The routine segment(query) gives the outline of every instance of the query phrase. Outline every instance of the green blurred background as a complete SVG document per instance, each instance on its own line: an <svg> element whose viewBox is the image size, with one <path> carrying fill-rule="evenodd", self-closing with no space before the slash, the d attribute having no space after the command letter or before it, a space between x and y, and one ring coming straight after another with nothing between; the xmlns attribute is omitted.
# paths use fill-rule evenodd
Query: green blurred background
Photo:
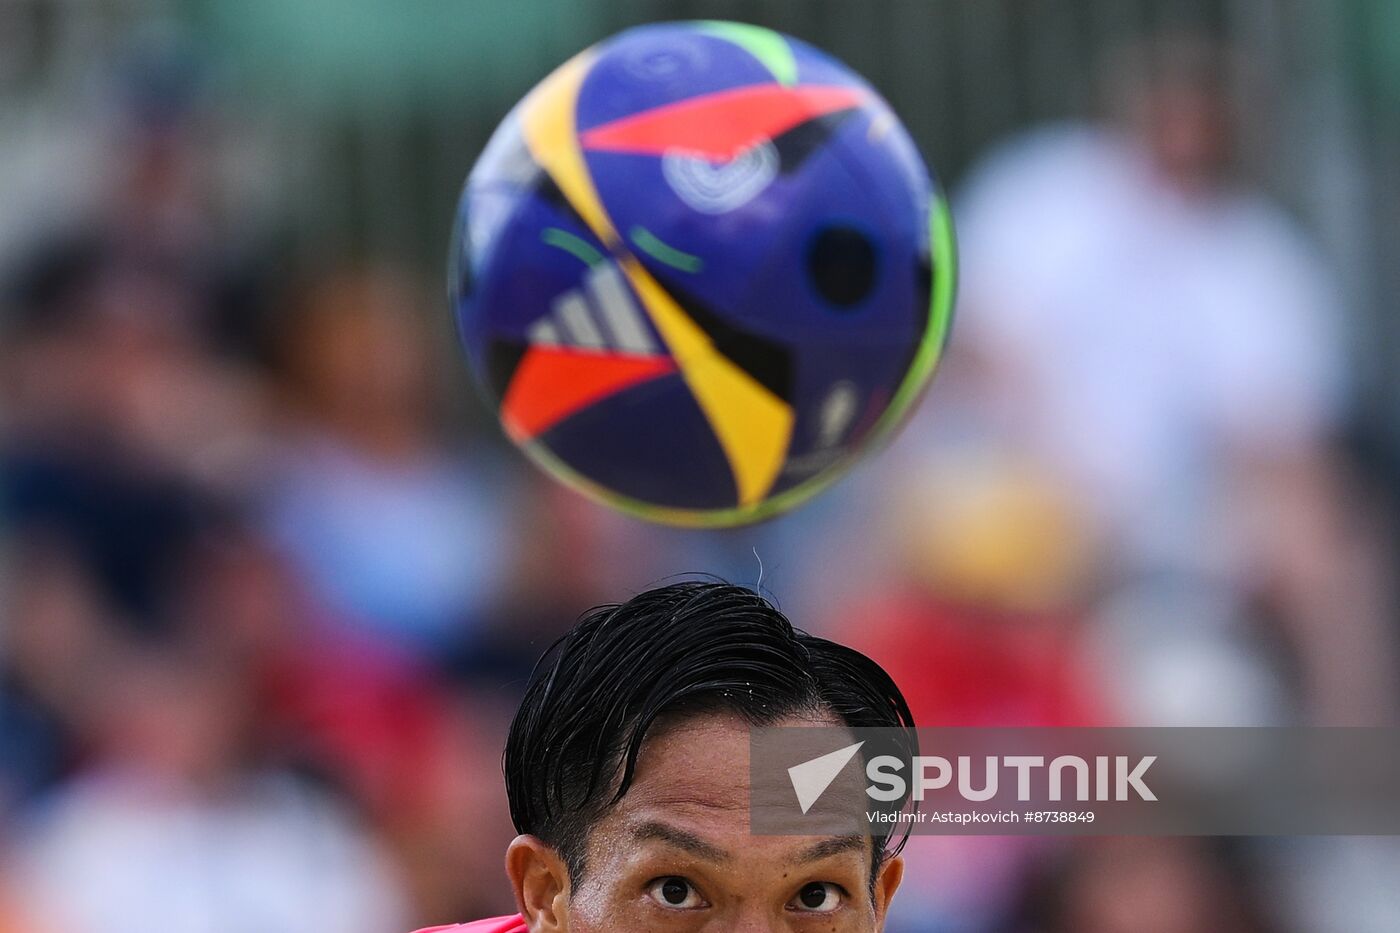
<svg viewBox="0 0 1400 933"><path fill-rule="evenodd" d="M1363 324L1360 356L1368 398L1392 429L1400 427L1400 370L1388 348L1400 347L1400 320L1389 305L1400 284L1400 186L1394 168L1400 158L1400 7L1389 0L674 0L449 0L280 2L276 0L5 0L0 6L0 131L9 138L71 104L76 86L93 80L92 63L177 32L208 69L203 75L247 150L244 182L266 193L269 172L283 191L272 206L294 252L405 256L425 265L439 262L459 183L496 122L529 87L573 52L628 25L666 19L733 18L769 25L828 49L872 80L898 110L943 180L955 183L976 154L1020 126L1093 112L1102 55L1124 39L1159 29L1201 30L1227 38L1247 53L1239 79L1245 116L1244 153L1251 173L1315 228L1344 272Z"/></svg>

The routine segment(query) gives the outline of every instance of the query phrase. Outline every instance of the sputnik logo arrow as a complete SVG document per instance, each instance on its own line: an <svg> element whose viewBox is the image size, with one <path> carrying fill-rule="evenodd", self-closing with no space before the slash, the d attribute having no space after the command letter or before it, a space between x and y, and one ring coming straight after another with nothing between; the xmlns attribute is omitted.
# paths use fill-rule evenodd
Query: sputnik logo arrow
<svg viewBox="0 0 1400 933"><path fill-rule="evenodd" d="M803 814L807 813L851 760L865 742L859 742L794 766L787 770Z"/></svg>

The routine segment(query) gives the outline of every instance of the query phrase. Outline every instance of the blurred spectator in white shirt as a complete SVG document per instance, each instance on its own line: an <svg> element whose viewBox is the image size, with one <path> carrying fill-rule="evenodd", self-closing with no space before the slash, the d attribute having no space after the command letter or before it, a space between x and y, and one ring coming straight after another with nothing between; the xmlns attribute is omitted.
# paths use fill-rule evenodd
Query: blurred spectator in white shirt
<svg viewBox="0 0 1400 933"><path fill-rule="evenodd" d="M960 334L980 409L998 436L1065 480L1109 550L1108 585L1123 592L1142 585L1161 619L1190 615L1200 604L1203 587L1224 594L1223 624L1254 630L1256 666L1277 657L1296 688L1297 707L1269 709L1269 719L1294 716L1331 724L1382 721L1394 707L1390 636L1381 628L1388 598L1377 540L1334 446L1349 411L1344 299L1322 255L1284 210L1241 180L1233 165L1233 60L1227 51L1200 40L1172 36L1136 44L1114 61L1105 83L1113 102L1112 120L1038 130L1005 146L975 171L958 205L964 276ZM1128 652L1113 659L1125 684L1149 681L1134 665L1163 657L1175 638L1179 657L1199 657L1235 640L1201 624L1171 625L1150 637L1118 638ZM1226 681L1196 685L1192 721L1256 720L1260 712L1204 707L1230 693ZM1157 720L1177 718L1170 703Z"/></svg>
<svg viewBox="0 0 1400 933"><path fill-rule="evenodd" d="M1113 532L1137 548L1197 547L1200 521L1235 458L1303 456L1326 438L1339 421L1346 391L1342 298L1321 255L1280 207L1229 176L1231 118L1221 59L1189 44L1139 47L1134 64L1114 76L1119 119L1111 125L1072 125L1039 130L995 152L973 176L958 206L963 275L962 334L995 366L1006 417L1033 449L1066 473Z"/></svg>
<svg viewBox="0 0 1400 933"><path fill-rule="evenodd" d="M32 929L51 933L146 933L157 929L190 933L296 933L327 928L344 933L379 933L408 926L399 888L369 838L330 797L286 774L255 767L249 754L254 708L246 681L236 667L167 648L135 650L113 658L96 677L83 729L95 757L91 767L35 812L12 872L20 905Z"/></svg>

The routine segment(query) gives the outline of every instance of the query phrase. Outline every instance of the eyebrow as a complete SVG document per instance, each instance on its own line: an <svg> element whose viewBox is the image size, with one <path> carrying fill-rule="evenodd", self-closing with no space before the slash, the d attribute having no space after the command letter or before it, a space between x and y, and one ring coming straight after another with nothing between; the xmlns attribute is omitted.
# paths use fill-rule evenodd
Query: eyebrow
<svg viewBox="0 0 1400 933"><path fill-rule="evenodd" d="M839 854L851 851L864 851L870 844L868 837L857 834L852 834L828 838L811 846L792 860L794 864L803 864L818 861Z"/></svg>
<svg viewBox="0 0 1400 933"><path fill-rule="evenodd" d="M655 821L648 821L635 828L632 834L635 839L660 841L712 862L725 862L730 860L730 854L724 850L687 831Z"/></svg>

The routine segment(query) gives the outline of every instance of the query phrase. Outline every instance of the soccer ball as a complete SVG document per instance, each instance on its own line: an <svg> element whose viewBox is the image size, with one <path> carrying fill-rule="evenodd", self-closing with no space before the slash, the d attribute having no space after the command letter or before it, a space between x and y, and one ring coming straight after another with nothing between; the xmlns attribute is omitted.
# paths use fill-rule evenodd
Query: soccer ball
<svg viewBox="0 0 1400 933"><path fill-rule="evenodd" d="M727 21L640 26L584 51L549 75L503 120L468 177L455 222L450 277L454 310L469 361L511 439L552 475L598 500L647 519L688 526L726 526L769 517L812 497L900 424L933 372L949 330L954 277L953 239L947 208L906 129L872 87L839 62L802 42L762 28Z"/></svg>

